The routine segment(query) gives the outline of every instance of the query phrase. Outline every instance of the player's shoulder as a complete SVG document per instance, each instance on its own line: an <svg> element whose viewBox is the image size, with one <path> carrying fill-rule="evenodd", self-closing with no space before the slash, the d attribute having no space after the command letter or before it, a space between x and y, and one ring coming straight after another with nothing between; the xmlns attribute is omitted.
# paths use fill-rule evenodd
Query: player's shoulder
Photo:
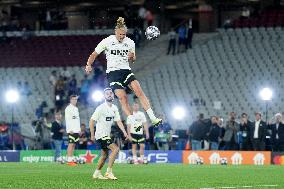
<svg viewBox="0 0 284 189"><path fill-rule="evenodd" d="M96 111L100 111L101 110L105 107L105 103L103 103L101 104L96 107Z"/></svg>
<svg viewBox="0 0 284 189"><path fill-rule="evenodd" d="M78 107L74 106L70 104L66 107L65 111L68 110L66 111L73 112L78 112L79 111Z"/></svg>
<svg viewBox="0 0 284 189"><path fill-rule="evenodd" d="M125 37L125 41L128 43L134 43L134 42L131 38L127 37Z"/></svg>
<svg viewBox="0 0 284 189"><path fill-rule="evenodd" d="M145 115L144 112L140 111L136 112L140 115L144 116Z"/></svg>
<svg viewBox="0 0 284 189"><path fill-rule="evenodd" d="M116 111L118 111L118 107L114 104L112 104L112 109Z"/></svg>
<svg viewBox="0 0 284 189"><path fill-rule="evenodd" d="M70 104L66 106L65 111L68 110L72 109L71 108L71 104Z"/></svg>
<svg viewBox="0 0 284 189"><path fill-rule="evenodd" d="M102 39L101 43L105 43L103 44L108 43L109 43L113 41L114 40L113 36L115 35L111 35L107 37L106 37L103 39Z"/></svg>
<svg viewBox="0 0 284 189"><path fill-rule="evenodd" d="M114 109L118 110L118 109L117 105L114 104L112 105Z"/></svg>
<svg viewBox="0 0 284 189"><path fill-rule="evenodd" d="M115 41L116 37L115 39L115 35L110 35L102 40L105 40L103 41L110 42Z"/></svg>
<svg viewBox="0 0 284 189"><path fill-rule="evenodd" d="M140 111L137 111L134 115L135 117L139 119L143 119L145 116L144 112Z"/></svg>

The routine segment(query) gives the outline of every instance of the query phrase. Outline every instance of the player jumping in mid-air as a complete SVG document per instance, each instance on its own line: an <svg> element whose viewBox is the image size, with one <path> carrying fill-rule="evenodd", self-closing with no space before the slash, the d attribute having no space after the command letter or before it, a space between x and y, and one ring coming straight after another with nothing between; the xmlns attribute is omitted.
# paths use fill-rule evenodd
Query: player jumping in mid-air
<svg viewBox="0 0 284 189"><path fill-rule="evenodd" d="M114 120L120 129L123 133L125 138L128 139L128 136L124 128L124 126L120 118L120 115L117 106L112 103L114 99L114 95L111 88L106 88L104 91L105 102L97 107L91 118L89 123L91 135L91 140L94 141L95 139L100 143L101 147L101 156L98 162L97 168L94 173L93 176L94 179L109 179L116 180L117 178L113 175L112 171L112 167L119 150L118 146L114 143L112 141L110 137L111 129L111 125L112 127ZM112 152L109 157L108 166L105 176L102 175L101 170L105 162L108 157L108 152L109 148ZM96 130L94 136L94 125L96 121Z"/></svg>
<svg viewBox="0 0 284 189"><path fill-rule="evenodd" d="M146 139L149 139L149 132L146 118L144 113L140 111L139 110L139 105L136 101L133 105L133 114L135 118L136 123L133 125L128 125L128 134L129 138L132 143L132 152L133 156L134 164L144 163L144 157L145 141L144 132L145 130ZM136 152L138 144L140 147L140 157L141 158L137 159L137 152Z"/></svg>
<svg viewBox="0 0 284 189"><path fill-rule="evenodd" d="M100 53L104 51L106 55L107 63L107 68L106 72L108 81L110 86L114 91L120 102L123 110L127 117L127 122L131 124L135 124L135 120L130 107L125 89L127 86L131 89L139 99L143 108L147 113L154 126L158 126L162 121L162 119L156 117L154 114L148 99L145 95L139 83L136 79L134 75L131 71L129 64L131 61L132 63L136 60L135 49L135 45L134 41L127 37L126 38L127 28L123 18L119 17L115 29L115 35L111 35L100 42L95 49L95 51L89 56L85 70L88 75L92 70L92 65L94 61Z"/></svg>

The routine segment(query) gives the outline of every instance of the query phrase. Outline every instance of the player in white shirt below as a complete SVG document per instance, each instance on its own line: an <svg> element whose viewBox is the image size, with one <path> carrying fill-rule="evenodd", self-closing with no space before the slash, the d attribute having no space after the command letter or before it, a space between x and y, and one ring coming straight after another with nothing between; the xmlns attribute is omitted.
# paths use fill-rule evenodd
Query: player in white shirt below
<svg viewBox="0 0 284 189"><path fill-rule="evenodd" d="M128 133L129 139L132 143L132 151L134 163L135 164L143 163L144 161L144 157L145 141L144 132L142 131L145 131L146 139L147 141L149 138L149 132L146 118L144 113L138 110L140 108L138 103L134 103L132 109L133 107L133 114L135 118L136 123L134 125L130 124L128 124ZM137 145L140 145L140 158L138 161L137 156Z"/></svg>
<svg viewBox="0 0 284 189"><path fill-rule="evenodd" d="M128 122L132 122L134 125L134 118L130 106L128 102L127 95L125 89L128 88L132 90L139 99L144 109L147 113L154 126L157 126L162 123L161 119L156 117L154 114L149 101L145 95L139 83L132 72L129 63L133 63L136 59L135 50L135 45L134 41L127 37L126 38L127 28L123 18L119 17L115 29L115 35L111 35L100 42L95 49L95 51L89 56L85 70L88 75L92 70L92 65L93 63L100 53L104 52L106 54L107 64L107 68L106 72L108 81L110 86L114 91L120 102L123 110L127 117Z"/></svg>
<svg viewBox="0 0 284 189"><path fill-rule="evenodd" d="M111 131L111 127L115 121L118 126L123 133L125 138L128 139L128 136L124 128L124 126L120 118L120 115L117 106L112 103L114 99L114 94L111 88L105 88L104 93L105 103L98 106L92 116L89 123L91 135L91 141L97 140L101 147L101 156L98 162L97 167L93 175L93 179L109 179L116 180L117 178L113 175L112 170L113 165L116 157L119 151L118 146L114 143L110 137ZM104 177L100 171L103 167L105 162L108 157L108 150L111 150L113 152L109 156L108 167ZM96 130L94 135L94 127L96 121Z"/></svg>
<svg viewBox="0 0 284 189"><path fill-rule="evenodd" d="M76 144L79 140L79 134L81 130L80 125L80 120L78 108L76 106L78 99L79 98L75 95L71 95L70 98L70 103L65 109L65 117L66 127L66 131L68 135L68 139L67 158L67 164L71 166L75 166L76 164L77 163L73 161L74 159L73 155Z"/></svg>

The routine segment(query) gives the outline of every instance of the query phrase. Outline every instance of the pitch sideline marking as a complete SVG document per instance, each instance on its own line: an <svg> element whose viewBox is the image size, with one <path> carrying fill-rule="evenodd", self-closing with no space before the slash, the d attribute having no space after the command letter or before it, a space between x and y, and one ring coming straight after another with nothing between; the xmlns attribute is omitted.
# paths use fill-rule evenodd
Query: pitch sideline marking
<svg viewBox="0 0 284 189"><path fill-rule="evenodd" d="M278 185L259 185L257 186L264 187L278 187Z"/></svg>
<svg viewBox="0 0 284 189"><path fill-rule="evenodd" d="M236 186L228 187L230 186L226 187L227 186L221 187L215 187L217 188L226 189L241 188L246 188L261 187L278 187L278 185L262 185L250 186L246 185L244 186ZM206 188L199 188L202 189L216 189L212 187L208 187Z"/></svg>

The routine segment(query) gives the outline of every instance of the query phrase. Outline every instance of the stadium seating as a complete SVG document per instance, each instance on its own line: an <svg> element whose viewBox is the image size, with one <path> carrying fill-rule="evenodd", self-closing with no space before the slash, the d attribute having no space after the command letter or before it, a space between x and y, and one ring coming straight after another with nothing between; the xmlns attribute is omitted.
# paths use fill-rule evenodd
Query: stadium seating
<svg viewBox="0 0 284 189"><path fill-rule="evenodd" d="M259 16L261 17L243 18L245 19L240 18L233 21L235 22L233 23L235 28L239 28L256 27L274 27L278 26L279 27L284 26L284 11L282 10L268 10L264 12Z"/></svg>
<svg viewBox="0 0 284 189"><path fill-rule="evenodd" d="M8 42L0 44L0 52L1 67L34 67L57 66L73 66L84 65L86 60L88 56L94 49L96 45L104 36L98 35L86 35L78 36L75 35L71 36L46 36L34 37L25 41L21 38L13 38Z"/></svg>
<svg viewBox="0 0 284 189"><path fill-rule="evenodd" d="M249 28L239 29L219 30L219 37L200 45L196 45L192 50L167 59L172 63L161 66L153 71L149 76L144 76L142 82L148 93L151 100L158 111L162 109L174 125L174 127L188 127L191 122L198 114L198 112L203 112L206 116L215 115L222 115L226 120L228 111L235 111L239 113L246 112L253 118L253 112L258 111L265 112L265 103L259 98L259 91L264 87L271 87L274 93L273 100L269 104L269 120L273 113L281 111L284 104L282 79L284 71L283 63L284 59L283 53L284 47L284 33L283 28L278 27L276 28ZM170 110L179 103L187 108L187 117L184 121L180 122L173 120ZM206 106L191 106L190 101L195 98L201 98L206 100ZM220 110L214 109L214 101L221 101L222 107Z"/></svg>
<svg viewBox="0 0 284 189"><path fill-rule="evenodd" d="M174 128L187 128L200 111L207 116L218 114L226 119L228 111L246 112L252 117L255 111L265 111L265 104L258 95L260 89L267 86L272 88L274 93L273 100L269 103L269 119L274 112L283 111L284 103L283 79L284 73L284 31L282 27L270 28L254 28L232 29L227 30L219 29L217 34L202 43L196 44L192 50L173 56L161 55L165 54L167 38L163 35L157 46L152 42L148 43L150 50L146 48L138 53L142 60L138 60L135 72L145 92L150 99L156 112L166 114L169 121ZM35 65L30 63L32 54L52 56L45 61L55 66L64 66L59 62L64 62L64 65L77 65L67 69L76 75L79 82L84 76L79 60L83 64L90 49L97 40L90 36L79 36L73 37L67 36L65 37L44 37L39 39L35 38L30 41L17 41L18 49L30 49L31 53L12 52L1 46L1 65L17 65L20 60L25 60L27 65ZM62 71L62 67L27 67L17 68L0 68L0 90L4 91L11 87L16 87L17 81L28 81L32 89L32 95L19 101L15 106L15 119L24 123L29 123L35 119L35 110L44 99L50 108L54 106L53 99L53 90L48 80L52 70ZM171 111L177 104L187 107L187 116L185 120L177 121L172 118ZM59 56L61 52L56 52L58 43L67 48L61 51L66 53L68 48L79 52L83 49L86 54L75 54L70 58L65 59L63 55ZM10 108L3 99L0 103L0 120L10 120L11 111L2 111ZM86 122L94 109L94 105L81 110L82 121ZM142 70L145 65L150 64L151 58L144 58L143 54L150 54L149 50L154 52L151 57L156 62ZM191 102L196 98L206 101L206 105L195 105ZM220 110L214 108L214 101L221 101L222 106ZM33 47L39 44L43 44L49 47ZM24 59L18 59L17 53ZM6 47L10 50L14 47Z"/></svg>
<svg viewBox="0 0 284 189"><path fill-rule="evenodd" d="M268 10L264 12L258 17L244 18L235 19L233 24L235 28L244 28L263 27L279 27L284 26L284 11L282 10Z"/></svg>

